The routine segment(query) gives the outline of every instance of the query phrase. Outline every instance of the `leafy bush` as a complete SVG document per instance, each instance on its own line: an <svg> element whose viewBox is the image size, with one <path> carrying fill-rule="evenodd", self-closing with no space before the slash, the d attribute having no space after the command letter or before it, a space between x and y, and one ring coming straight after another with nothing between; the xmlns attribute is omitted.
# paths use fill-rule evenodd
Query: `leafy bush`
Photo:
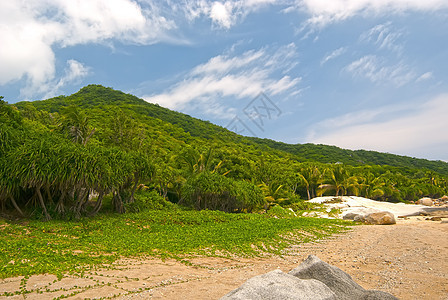
<svg viewBox="0 0 448 300"><path fill-rule="evenodd" d="M322 208L322 205L317 203L314 203L302 200L286 206L287 208L291 208L295 211L313 210L317 209Z"/></svg>
<svg viewBox="0 0 448 300"><path fill-rule="evenodd" d="M290 217L294 217L296 216L294 212L289 209L286 209L277 204L269 209L267 213L270 216L275 216L281 218Z"/></svg>
<svg viewBox="0 0 448 300"><path fill-rule="evenodd" d="M190 206L198 210L208 209L213 210L219 210L227 212L234 212L251 211L255 208L263 203L263 195L260 189L253 184L245 181L236 181L218 174L207 172L203 172L198 175L190 178L183 187L182 192L183 198L181 203L187 206Z"/></svg>
<svg viewBox="0 0 448 300"><path fill-rule="evenodd" d="M157 192L158 191L152 190L154 191L137 191L134 196L135 200L134 202L125 204L125 208L127 212L133 213L140 212L147 210L160 210L173 209L176 205L168 201Z"/></svg>

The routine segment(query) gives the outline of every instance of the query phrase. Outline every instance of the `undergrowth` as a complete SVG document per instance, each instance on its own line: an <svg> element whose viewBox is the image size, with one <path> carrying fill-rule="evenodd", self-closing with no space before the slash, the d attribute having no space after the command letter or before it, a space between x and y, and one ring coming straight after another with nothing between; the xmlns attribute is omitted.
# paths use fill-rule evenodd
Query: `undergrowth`
<svg viewBox="0 0 448 300"><path fill-rule="evenodd" d="M282 217L254 214L232 214L215 211L148 211L119 215L115 214L103 215L78 221L56 221L44 222L37 220L18 222L0 220L0 278L22 275L27 276L35 274L48 273L60 275L69 272L80 273L97 267L109 266L118 259L124 257L155 256L165 258L183 259L189 255L207 255L211 256L228 255L254 256L267 252L281 254L281 251L293 243L303 242L324 237L345 230L348 223L343 221L313 218Z"/></svg>

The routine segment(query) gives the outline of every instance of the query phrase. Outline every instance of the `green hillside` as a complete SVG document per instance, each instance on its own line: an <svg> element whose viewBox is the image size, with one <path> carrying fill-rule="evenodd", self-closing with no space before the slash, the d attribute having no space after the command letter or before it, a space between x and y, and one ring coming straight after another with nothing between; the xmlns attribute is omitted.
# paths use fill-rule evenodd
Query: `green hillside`
<svg viewBox="0 0 448 300"><path fill-rule="evenodd" d="M159 119L171 124L176 125L193 136L213 139L224 136L231 138L235 138L236 134L214 124L191 117L185 114L173 111L155 104L149 103L133 95L128 94L98 85L90 85L83 88L75 94L68 96L61 96L45 100L32 102L33 106L40 110L44 110L50 112L58 112L65 107L75 105L81 108L88 109L98 108L101 109L109 109L112 107L124 107L138 114ZM24 108L27 102L20 102L15 105L19 108Z"/></svg>
<svg viewBox="0 0 448 300"><path fill-rule="evenodd" d="M98 85L89 85L73 95L63 96L41 101L34 101L33 105L38 109L50 112L58 112L61 108L73 105L90 109L95 107L103 109L112 106L126 107L139 114L159 119L179 127L192 136L208 139L221 139L225 141L235 141L252 144L258 146L263 150L266 145L270 149L277 149L292 154L300 161L312 161L324 163L335 163L339 162L351 165L386 165L407 168L423 168L448 175L448 163L441 161L433 161L373 151L341 149L335 146L308 144L288 144L267 139L240 136L224 128L202 120L149 103L135 96ZM23 109L26 103L22 102L15 105Z"/></svg>
<svg viewBox="0 0 448 300"><path fill-rule="evenodd" d="M97 85L89 85L73 95L32 102L20 102L12 106L2 101L0 105L0 206L5 209L16 209L20 214L35 213L46 218L91 216L104 211L112 210L121 213L149 208L158 209L177 203L182 207L199 210L203 209L220 210L228 212L250 212L265 211L277 205L298 210L307 208L303 200L318 195L358 195L384 201L412 201L424 196L439 197L448 193L448 164L438 161L431 161L369 151L352 151L324 145L290 145L274 141L240 136L221 127L147 102L134 96Z"/></svg>
<svg viewBox="0 0 448 300"><path fill-rule="evenodd" d="M386 165L405 168L419 168L431 170L443 174L448 175L448 163L441 161L433 161L429 160L378 152L374 151L341 149L335 146L308 144L288 144L267 139L253 138L249 138L259 145L265 145L271 148L287 152L308 161L315 161L323 163L334 163L339 162L351 165Z"/></svg>

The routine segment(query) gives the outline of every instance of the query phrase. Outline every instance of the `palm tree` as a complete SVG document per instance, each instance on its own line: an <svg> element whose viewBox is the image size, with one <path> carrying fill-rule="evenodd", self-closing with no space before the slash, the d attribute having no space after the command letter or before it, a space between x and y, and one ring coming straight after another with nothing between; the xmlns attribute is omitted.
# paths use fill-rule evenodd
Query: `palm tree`
<svg viewBox="0 0 448 300"><path fill-rule="evenodd" d="M285 196L284 186L278 183L271 182L270 184L267 184L263 182L257 186L260 188L263 193L265 201L265 209L267 209L271 206L277 203L281 203L282 201L286 200L286 194Z"/></svg>
<svg viewBox="0 0 448 300"><path fill-rule="evenodd" d="M316 195L316 190L319 186L321 182L322 178L322 174L319 169L316 165L310 165L300 170L298 174L300 180L305 186L307 192L308 200L315 197Z"/></svg>
<svg viewBox="0 0 448 300"><path fill-rule="evenodd" d="M71 137L74 142L79 143L85 146L96 130L95 128L91 128L89 119L85 113L81 109L76 106L70 106L66 108L63 114L64 115L64 119L62 123L63 128L67 131L69 136Z"/></svg>
<svg viewBox="0 0 448 300"><path fill-rule="evenodd" d="M380 176L376 176L372 173L370 172L365 175L366 176L361 177L361 181L360 185L362 190L362 193L368 198L375 199L376 197L380 197L384 195L385 191L384 190L385 183L382 181L382 177Z"/></svg>
<svg viewBox="0 0 448 300"><path fill-rule="evenodd" d="M358 184L356 176L350 176L348 170L341 165L343 164L337 164L325 170L326 175L327 173L327 178L326 183L320 185L319 190L323 193L328 190L335 190L335 196L338 197L340 192L342 196L350 189L357 190Z"/></svg>

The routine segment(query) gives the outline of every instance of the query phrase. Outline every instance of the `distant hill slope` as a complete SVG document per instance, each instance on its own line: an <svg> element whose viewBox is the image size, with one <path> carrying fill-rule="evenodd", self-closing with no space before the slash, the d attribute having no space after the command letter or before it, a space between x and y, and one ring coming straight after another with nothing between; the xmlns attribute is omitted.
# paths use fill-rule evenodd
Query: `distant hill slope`
<svg viewBox="0 0 448 300"><path fill-rule="evenodd" d="M352 165L384 165L412 169L428 169L448 176L448 163L440 161L434 161L371 151L359 150L355 151L343 149L334 146L307 144L288 144L271 140L241 136L226 129L206 121L197 119L185 114L173 111L155 104L149 103L135 96L98 85L88 85L76 93L69 96L60 96L46 100L34 101L33 105L38 109L53 112L58 111L63 107L74 105L84 108L102 108L114 106L121 107L125 106L140 115L158 119L176 126L194 137L200 137L206 139L217 139L234 143L242 143L246 145L253 145L261 149L274 150L279 154L284 153L292 154L299 161L314 161L324 163L334 163L339 162ZM15 105L22 109L26 104L26 102L20 102Z"/></svg>
<svg viewBox="0 0 448 300"><path fill-rule="evenodd" d="M96 107L101 108L112 105L119 107L125 106L135 111L136 113L155 118L176 125L180 127L191 135L204 138L222 138L223 135L229 138L236 138L237 134L221 127L213 124L208 121L204 121L179 112L173 111L155 104L149 103L133 95L129 94L99 85L88 85L76 93L69 96L59 96L45 100L33 101L33 105L38 109L45 110L49 112L54 112L58 111L63 107L74 105L84 108L92 108ZM20 102L15 105L21 109L26 102Z"/></svg>
<svg viewBox="0 0 448 300"><path fill-rule="evenodd" d="M288 144L267 139L253 138L248 138L259 145L265 145L273 149L284 151L302 158L308 161L315 161L323 163L334 163L339 162L351 165L387 165L405 168L420 168L432 170L442 174L448 175L448 163L441 161L435 161L392 154L373 151L361 150L354 150L342 149L335 146L308 144Z"/></svg>

